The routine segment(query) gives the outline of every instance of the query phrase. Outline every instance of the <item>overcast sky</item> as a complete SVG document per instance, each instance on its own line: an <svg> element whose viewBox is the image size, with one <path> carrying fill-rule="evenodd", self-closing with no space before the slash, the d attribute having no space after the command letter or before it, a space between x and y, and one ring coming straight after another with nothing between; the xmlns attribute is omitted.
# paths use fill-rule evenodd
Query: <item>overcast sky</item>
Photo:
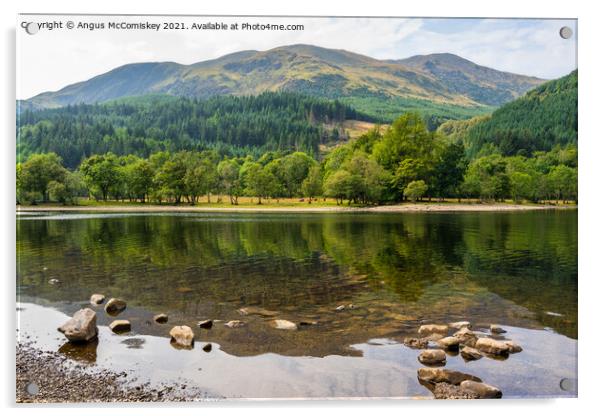
<svg viewBox="0 0 602 416"><path fill-rule="evenodd" d="M304 24L304 31L211 31L177 30L167 31L131 30L41 29L36 35L28 35L21 27L17 27L17 98L28 98L45 91L53 91L73 83L85 80L127 63L157 61L171 61L188 64L219 57L232 52L251 49L262 50L289 44L304 43L331 48L344 49L382 59L398 59L420 54L447 52L456 54L482 65L505 71L551 79L564 75L576 68L576 20L513 20L481 19L317 18L161 17L20 16L20 22L62 21L64 27L69 19L74 22L124 22L182 22L187 25L212 21L230 23L238 22L292 24ZM559 30L563 25L572 28L574 35L569 41L559 37Z"/></svg>

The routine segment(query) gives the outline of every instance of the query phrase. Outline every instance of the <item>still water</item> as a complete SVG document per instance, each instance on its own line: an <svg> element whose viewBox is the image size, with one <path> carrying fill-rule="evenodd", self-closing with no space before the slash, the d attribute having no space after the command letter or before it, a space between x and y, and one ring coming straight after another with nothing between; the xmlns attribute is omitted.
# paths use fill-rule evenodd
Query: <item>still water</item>
<svg viewBox="0 0 602 416"><path fill-rule="evenodd" d="M561 378L576 379L577 319L577 211L552 210L508 213L298 214L130 214L24 213L17 218L17 284L21 334L29 334L42 348L58 350L73 359L135 374L141 379L159 382L182 378L217 397L387 397L431 396L416 380L417 352L400 344L405 336L414 336L420 324L470 320L478 330L496 322L507 329L506 338L519 342L525 350L502 361L487 358L467 363L459 356L450 356L446 367L468 372L502 389L505 397L538 397L576 395L559 387ZM129 307L119 316L132 322L132 333L116 336L105 327L112 320L98 307L99 343L84 349L72 349L56 331L56 327L87 302L92 292L125 299ZM192 351L174 350L167 339L170 327L184 324L194 328L198 343ZM296 322L317 322L294 331L274 329L270 322L276 318ZM204 318L217 320L211 330L200 329L195 324ZM153 323L153 314L168 313L168 325ZM222 323L235 319L246 322L243 328L229 329ZM239 308L254 308L259 312L241 316ZM206 341L214 344L210 354L201 350ZM352 304L341 311L336 307Z"/></svg>

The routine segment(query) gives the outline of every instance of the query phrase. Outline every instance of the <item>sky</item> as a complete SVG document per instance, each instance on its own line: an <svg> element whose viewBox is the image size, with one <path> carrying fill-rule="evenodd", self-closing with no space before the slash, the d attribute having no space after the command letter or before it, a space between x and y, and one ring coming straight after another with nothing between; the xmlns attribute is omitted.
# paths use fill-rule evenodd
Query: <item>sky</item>
<svg viewBox="0 0 602 416"><path fill-rule="evenodd" d="M284 45L303 43L330 48L343 49L381 59L400 59L415 55L446 52L457 54L478 64L505 71L551 79L565 75L577 67L577 24L575 20L495 19L363 18L236 17L92 16L60 16L20 15L17 31L17 98L25 99L46 91L54 91L73 83L86 80L122 65L137 62L168 61L186 64L217 58L226 54L242 50L265 50ZM107 28L109 22L181 23L189 28L194 23L222 22L227 24L238 23L303 24L303 31L181 30L116 30ZM21 26L21 22L62 22L63 28L48 29L42 26L36 34L30 35ZM80 23L105 23L105 29L66 29L67 21L72 21L76 26ZM565 40L560 37L559 31L565 25L573 30L572 38Z"/></svg>

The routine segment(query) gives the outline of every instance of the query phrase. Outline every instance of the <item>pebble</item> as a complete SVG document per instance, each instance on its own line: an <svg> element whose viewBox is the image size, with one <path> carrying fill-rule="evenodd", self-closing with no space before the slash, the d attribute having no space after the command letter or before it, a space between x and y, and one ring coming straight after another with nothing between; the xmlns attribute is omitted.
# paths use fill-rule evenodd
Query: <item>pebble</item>
<svg viewBox="0 0 602 416"><path fill-rule="evenodd" d="M208 319L208 320L199 321L197 325L201 328L206 329L211 329L213 325L213 320Z"/></svg>
<svg viewBox="0 0 602 416"><path fill-rule="evenodd" d="M153 319L156 323L163 324L168 322L168 315L162 313L154 316Z"/></svg>

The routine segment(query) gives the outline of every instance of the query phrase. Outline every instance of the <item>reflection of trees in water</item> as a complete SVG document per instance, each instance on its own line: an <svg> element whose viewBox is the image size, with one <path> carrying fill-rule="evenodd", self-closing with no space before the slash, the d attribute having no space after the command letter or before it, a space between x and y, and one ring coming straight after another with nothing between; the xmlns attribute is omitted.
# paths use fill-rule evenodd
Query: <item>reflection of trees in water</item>
<svg viewBox="0 0 602 416"><path fill-rule="evenodd" d="M472 281L505 298L539 313L558 303L570 322L550 325L568 334L576 325L576 212L554 212L508 213L352 215L302 215L294 217L280 215L140 216L78 220L26 220L17 222L20 284L32 286L37 295L47 297L68 296L72 299L86 299L95 288L128 297L146 306L171 304L185 306L186 300L175 288L190 287L202 299L243 305L286 306L321 305L325 306L361 295L370 287L376 292L385 287L397 302L417 302L428 288L449 278L449 270L466 270ZM49 274L59 270L57 277L65 282L58 293L46 284Z"/></svg>
<svg viewBox="0 0 602 416"><path fill-rule="evenodd" d="M577 212L550 212L524 214L519 216L507 215L503 216L483 215L478 222L479 233L465 233L464 240L466 245L464 265L472 281L503 297L527 308L537 314L537 318L541 323L573 338L577 337ZM561 313L561 317L550 315L545 312Z"/></svg>

